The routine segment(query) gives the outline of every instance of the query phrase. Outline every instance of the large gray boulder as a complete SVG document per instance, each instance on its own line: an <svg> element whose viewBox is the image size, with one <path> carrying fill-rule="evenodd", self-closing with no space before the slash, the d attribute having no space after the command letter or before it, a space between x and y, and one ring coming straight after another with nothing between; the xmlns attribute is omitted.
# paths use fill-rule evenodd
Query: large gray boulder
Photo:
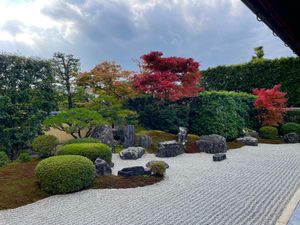
<svg viewBox="0 0 300 225"><path fill-rule="evenodd" d="M98 157L95 161L94 163L96 170L96 176L99 176L110 175L112 172L111 168L106 161Z"/></svg>
<svg viewBox="0 0 300 225"><path fill-rule="evenodd" d="M226 139L223 137L219 135L215 134L210 134L212 135L207 135L201 136L200 140L196 142L199 150L200 152L204 152L212 154L221 153L225 153L227 150L227 146Z"/></svg>
<svg viewBox="0 0 300 225"><path fill-rule="evenodd" d="M250 136L244 136L246 137L238 138L237 137L237 141L238 143L250 146L258 146L258 139Z"/></svg>
<svg viewBox="0 0 300 225"><path fill-rule="evenodd" d="M127 160L128 159L135 160L142 157L144 155L145 151L146 150L142 147L131 147L127 148L121 151L119 155L120 155L121 159Z"/></svg>
<svg viewBox="0 0 300 225"><path fill-rule="evenodd" d="M112 127L108 125L101 125L103 126L99 126L94 129L91 134L90 137L98 139L103 143L109 146L114 149L114 148L117 144L113 137Z"/></svg>
<svg viewBox="0 0 300 225"><path fill-rule="evenodd" d="M299 134L298 134L294 132L290 132L292 133L285 134L283 137L283 138L286 143L298 143L300 140L300 138Z"/></svg>
<svg viewBox="0 0 300 225"><path fill-rule="evenodd" d="M135 128L133 125L128 125L124 127L124 142L123 146L126 148L130 147L135 146L136 141Z"/></svg>
<svg viewBox="0 0 300 225"><path fill-rule="evenodd" d="M160 142L158 145L158 150L156 154L157 157L173 157L178 155L184 153L184 146L176 141L174 140L172 141Z"/></svg>
<svg viewBox="0 0 300 225"><path fill-rule="evenodd" d="M147 148L151 145L152 141L151 137L148 135L141 135L140 138L140 146L144 148Z"/></svg>

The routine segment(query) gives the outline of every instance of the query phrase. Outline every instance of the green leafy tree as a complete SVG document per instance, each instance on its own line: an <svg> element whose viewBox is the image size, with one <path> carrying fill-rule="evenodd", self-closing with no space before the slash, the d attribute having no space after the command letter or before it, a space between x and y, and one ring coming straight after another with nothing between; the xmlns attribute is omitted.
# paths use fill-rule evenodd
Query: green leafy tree
<svg viewBox="0 0 300 225"><path fill-rule="evenodd" d="M53 87L54 79L51 62L32 58L27 58L14 55L0 54L0 147L4 148L10 158L15 159L20 151L27 146L42 129L41 123L51 111L56 109L55 92Z"/></svg>
<svg viewBox="0 0 300 225"><path fill-rule="evenodd" d="M256 55L252 56L252 61L255 60L260 60L264 59L264 53L263 46L259 46L255 48L254 47L255 54Z"/></svg>
<svg viewBox="0 0 300 225"><path fill-rule="evenodd" d="M138 115L136 111L130 110L124 107L124 106L120 100L115 96L103 95L100 96L95 98L88 104L84 107L97 111L100 114L110 123L111 123L113 127L115 124L121 126L119 125L133 124L137 123Z"/></svg>
<svg viewBox="0 0 300 225"><path fill-rule="evenodd" d="M73 103L72 98L74 94L74 83L76 78L79 72L80 63L79 59L74 57L72 54L68 55L65 54L60 52L56 52L53 56L52 61L53 66L55 71L56 77L57 82L60 87L62 86L65 94L67 95L68 107L69 109L73 108Z"/></svg>
<svg viewBox="0 0 300 225"><path fill-rule="evenodd" d="M101 125L106 123L105 119L98 113L84 108L78 108L74 109L70 109L62 112L54 116L48 118L44 121L44 125L47 127L51 127L60 130L69 134L76 139L76 138L89 137L96 126ZM84 130L85 132L86 130L85 135L84 134Z"/></svg>

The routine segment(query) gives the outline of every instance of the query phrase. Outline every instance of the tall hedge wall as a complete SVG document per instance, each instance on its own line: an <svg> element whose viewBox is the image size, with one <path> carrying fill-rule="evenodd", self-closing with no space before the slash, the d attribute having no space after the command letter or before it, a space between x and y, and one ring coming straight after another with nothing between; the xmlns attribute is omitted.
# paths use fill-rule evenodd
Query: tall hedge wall
<svg viewBox="0 0 300 225"><path fill-rule="evenodd" d="M158 101L150 97L142 97L130 100L128 103L128 107L137 111L140 116L140 123L147 128L161 130L177 134L179 125L180 126L188 127L191 133L200 135L211 134L219 134L229 139L234 139L240 135L244 127L254 128L258 127L254 118L255 114L252 106L255 98L252 94L223 91L217 91L207 92L200 93L199 97L189 99L185 99L175 103L171 103L166 101Z"/></svg>
<svg viewBox="0 0 300 225"><path fill-rule="evenodd" d="M281 83L283 91L287 92L288 101L288 105L293 106L300 106L300 61L298 57L289 57L287 58L282 58L270 60L262 60L252 61L244 64L225 66L219 66L202 71L203 79L202 77L201 85L207 89L205 90L224 90L235 91L250 92L255 88L270 88L276 84Z"/></svg>
<svg viewBox="0 0 300 225"><path fill-rule="evenodd" d="M5 54L0 54L0 148L3 148L11 158L15 158L18 154L19 151L26 147L41 130L41 122L44 120L48 113L56 108L55 94L53 86L54 80L52 69L50 62L48 61L32 58L27 58L15 55Z"/></svg>

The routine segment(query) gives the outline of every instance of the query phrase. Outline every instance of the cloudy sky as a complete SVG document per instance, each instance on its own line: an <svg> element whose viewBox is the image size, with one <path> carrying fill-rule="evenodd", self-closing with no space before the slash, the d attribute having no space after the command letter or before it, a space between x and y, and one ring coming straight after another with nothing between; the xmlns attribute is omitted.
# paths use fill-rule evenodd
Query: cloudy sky
<svg viewBox="0 0 300 225"><path fill-rule="evenodd" d="M104 60L114 60L126 69L137 70L137 65L136 61L141 55L154 50L162 51L166 56L173 56L192 57L199 61L202 69L222 64L234 64L248 61L253 53L253 48L260 45L264 45L266 57L271 58L294 55L279 38L273 36L272 32L262 22L258 22L254 14L239 0L0 0L0 51L16 53L27 56L37 56L43 58L50 58L56 50L73 54L81 59L81 70L88 70L98 63Z"/></svg>

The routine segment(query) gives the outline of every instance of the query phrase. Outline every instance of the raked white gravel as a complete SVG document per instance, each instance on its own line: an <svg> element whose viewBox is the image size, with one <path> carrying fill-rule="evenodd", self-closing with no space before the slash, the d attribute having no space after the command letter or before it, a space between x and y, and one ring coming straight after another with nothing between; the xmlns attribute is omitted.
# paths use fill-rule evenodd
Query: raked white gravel
<svg viewBox="0 0 300 225"><path fill-rule="evenodd" d="M258 148L248 146L234 150L230 150L227 154L227 160L220 162L212 162L212 155L203 153L185 154L172 158L163 159L170 165L166 177L162 182L149 186L131 189L124 189L88 190L66 195L56 195L16 209L0 211L0 225L86 225L150 225L154 224L163 225L273 225L276 221L285 206L300 184L300 144L289 144L275 145L259 144ZM148 154L135 161L123 161L116 155L112 156L115 163L114 173L123 167L139 165L144 165L149 161L155 159L154 155Z"/></svg>

